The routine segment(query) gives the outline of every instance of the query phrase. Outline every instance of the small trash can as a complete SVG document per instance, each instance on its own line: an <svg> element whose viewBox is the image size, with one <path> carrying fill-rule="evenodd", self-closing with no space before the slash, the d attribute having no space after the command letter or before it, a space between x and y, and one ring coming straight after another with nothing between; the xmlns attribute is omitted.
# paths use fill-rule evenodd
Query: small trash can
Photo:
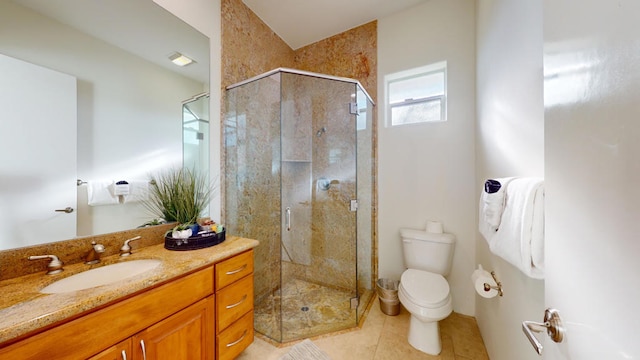
<svg viewBox="0 0 640 360"><path fill-rule="evenodd" d="M398 287L401 281L382 278L377 280L376 284L377 294L379 298L380 304L380 309L384 314L394 316L399 314L400 310L400 304L398 296Z"/></svg>

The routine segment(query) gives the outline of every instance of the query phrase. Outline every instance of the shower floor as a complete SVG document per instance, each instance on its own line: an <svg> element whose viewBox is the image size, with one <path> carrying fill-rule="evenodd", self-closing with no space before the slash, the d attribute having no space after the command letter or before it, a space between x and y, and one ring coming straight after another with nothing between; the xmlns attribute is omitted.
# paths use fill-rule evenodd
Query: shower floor
<svg viewBox="0 0 640 360"><path fill-rule="evenodd" d="M279 290L257 302L254 307L255 325L255 330L262 334L279 342L286 342L310 337L333 332L357 326L356 310L350 308L350 298L354 295L350 292L331 288L297 279L292 279ZM372 291L365 291L361 296L358 310L361 315L372 296ZM280 334L280 302L282 298L282 323L282 334Z"/></svg>

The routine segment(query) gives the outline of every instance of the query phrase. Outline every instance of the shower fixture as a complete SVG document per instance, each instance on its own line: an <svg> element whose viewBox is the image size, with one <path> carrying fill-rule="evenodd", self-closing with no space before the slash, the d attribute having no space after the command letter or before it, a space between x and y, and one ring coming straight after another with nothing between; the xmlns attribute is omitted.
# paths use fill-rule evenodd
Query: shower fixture
<svg viewBox="0 0 640 360"><path fill-rule="evenodd" d="M316 132L316 137L320 138L327 130L327 128L326 127L322 127L321 129Z"/></svg>
<svg viewBox="0 0 640 360"><path fill-rule="evenodd" d="M331 181L328 178L324 177L320 177L317 181L317 186L318 190L321 190L325 191L329 190L331 185Z"/></svg>
<svg viewBox="0 0 640 360"><path fill-rule="evenodd" d="M326 191L330 189L331 185L335 185L339 184L339 180L331 180L325 177L320 177L317 181L317 189L320 190Z"/></svg>

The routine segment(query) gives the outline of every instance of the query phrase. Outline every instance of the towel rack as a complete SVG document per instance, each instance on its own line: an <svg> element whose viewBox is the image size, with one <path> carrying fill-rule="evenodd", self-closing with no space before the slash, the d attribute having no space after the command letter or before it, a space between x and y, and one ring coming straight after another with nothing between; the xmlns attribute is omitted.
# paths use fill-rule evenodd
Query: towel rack
<svg viewBox="0 0 640 360"><path fill-rule="evenodd" d="M77 179L77 186L81 186L82 185L87 184L87 182L80 179ZM154 185L155 185L155 180L151 180L150 179L149 184Z"/></svg>

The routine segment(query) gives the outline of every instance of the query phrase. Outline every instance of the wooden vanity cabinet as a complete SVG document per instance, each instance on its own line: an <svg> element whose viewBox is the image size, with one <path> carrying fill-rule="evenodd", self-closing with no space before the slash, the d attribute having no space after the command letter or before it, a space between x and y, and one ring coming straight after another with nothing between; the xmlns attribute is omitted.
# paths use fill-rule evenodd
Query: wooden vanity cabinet
<svg viewBox="0 0 640 360"><path fill-rule="evenodd" d="M233 359L253 342L253 251L250 250L160 286L100 309L7 346L0 348L0 359L40 359L139 360L219 360ZM218 302L219 295L226 303ZM216 319L223 319L222 324Z"/></svg>

